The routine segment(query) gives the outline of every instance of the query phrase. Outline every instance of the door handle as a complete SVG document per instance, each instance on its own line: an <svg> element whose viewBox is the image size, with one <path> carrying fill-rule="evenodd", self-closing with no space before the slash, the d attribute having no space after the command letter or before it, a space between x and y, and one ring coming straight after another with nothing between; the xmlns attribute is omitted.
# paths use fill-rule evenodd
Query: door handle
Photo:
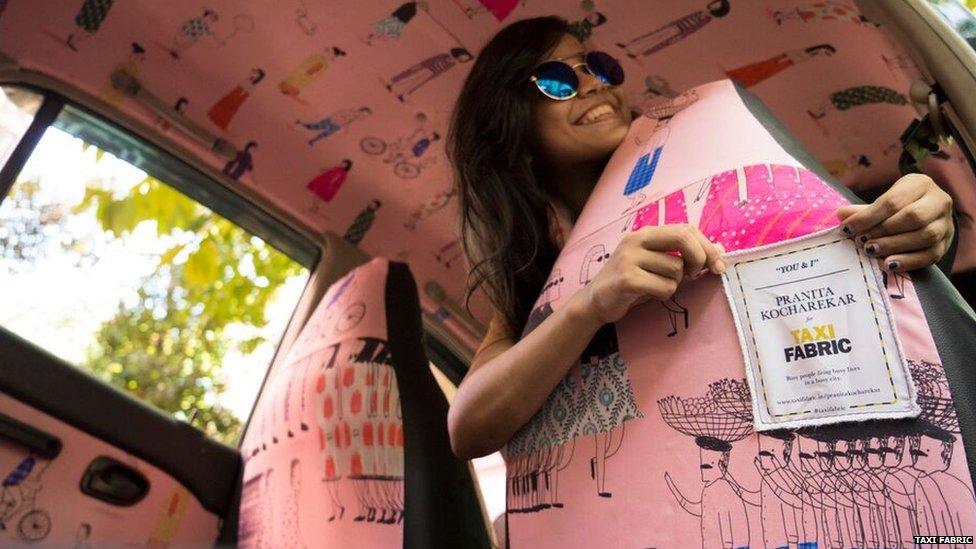
<svg viewBox="0 0 976 549"><path fill-rule="evenodd" d="M51 460L58 456L62 448L62 441L56 437L7 415L0 413L0 439L4 439L25 447L33 454L44 459Z"/></svg>
<svg viewBox="0 0 976 549"><path fill-rule="evenodd" d="M128 466L108 456L100 456L92 461L84 473L81 483L81 491L87 495L117 506L131 506L142 500L149 491L149 481L143 474Z"/></svg>

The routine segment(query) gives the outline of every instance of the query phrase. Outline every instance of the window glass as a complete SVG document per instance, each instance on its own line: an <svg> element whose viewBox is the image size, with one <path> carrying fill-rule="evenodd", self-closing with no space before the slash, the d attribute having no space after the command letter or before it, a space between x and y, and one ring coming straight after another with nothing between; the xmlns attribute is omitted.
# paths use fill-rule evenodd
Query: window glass
<svg viewBox="0 0 976 549"><path fill-rule="evenodd" d="M976 17L972 10L976 9L976 1L969 0L969 6L964 5L958 0L927 0L951 27L962 36L973 49L976 50Z"/></svg>
<svg viewBox="0 0 976 549"><path fill-rule="evenodd" d="M18 87L6 86L0 86L0 168L5 164L32 122L33 118L43 101L43 96Z"/></svg>
<svg viewBox="0 0 976 549"><path fill-rule="evenodd" d="M44 133L0 208L0 325L80 368L226 443L234 444L255 400L268 365L310 274L306 267L260 237L176 189L188 187L177 169L148 172L78 136L107 132L106 127L94 128L68 107ZM12 108L0 98L4 129ZM140 159L152 156L152 151L137 151Z"/></svg>

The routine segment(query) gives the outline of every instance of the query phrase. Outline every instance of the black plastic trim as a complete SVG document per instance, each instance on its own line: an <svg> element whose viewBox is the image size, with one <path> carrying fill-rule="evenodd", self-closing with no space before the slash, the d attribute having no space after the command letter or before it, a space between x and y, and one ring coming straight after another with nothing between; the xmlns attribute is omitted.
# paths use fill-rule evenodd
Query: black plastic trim
<svg viewBox="0 0 976 549"><path fill-rule="evenodd" d="M53 460L59 455L62 449L62 443L60 439L44 431L27 424L7 415L0 413L0 438L24 447L32 454L47 460Z"/></svg>
<svg viewBox="0 0 976 549"><path fill-rule="evenodd" d="M239 453L234 449L210 439L193 427L174 419L88 374L5 329L0 326L0 391L65 423L145 461L167 473L195 496L205 509L221 517L227 515L242 465Z"/></svg>

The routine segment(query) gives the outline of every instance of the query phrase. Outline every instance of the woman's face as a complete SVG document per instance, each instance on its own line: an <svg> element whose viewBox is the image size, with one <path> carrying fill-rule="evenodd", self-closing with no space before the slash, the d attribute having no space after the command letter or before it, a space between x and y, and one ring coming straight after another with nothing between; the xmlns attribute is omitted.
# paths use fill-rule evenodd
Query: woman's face
<svg viewBox="0 0 976 549"><path fill-rule="evenodd" d="M606 159L624 139L631 121L630 111L623 88L606 86L595 77L585 72L582 65L575 69L580 82L579 93L571 99L562 101L551 100L540 93L533 107L533 120L538 140L539 153L551 163L571 163L588 162ZM559 44L544 61L560 59L570 64L582 63L586 48L574 37L568 34L563 36ZM613 113L592 119L588 114L594 109L602 109L609 105Z"/></svg>

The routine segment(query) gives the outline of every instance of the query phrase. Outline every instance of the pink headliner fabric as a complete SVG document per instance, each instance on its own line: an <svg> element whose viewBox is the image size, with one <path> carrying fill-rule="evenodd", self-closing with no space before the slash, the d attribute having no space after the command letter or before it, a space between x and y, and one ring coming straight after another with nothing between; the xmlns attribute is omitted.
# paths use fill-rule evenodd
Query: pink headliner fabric
<svg viewBox="0 0 976 549"><path fill-rule="evenodd" d="M230 176L304 219L310 226L343 234L357 219L358 244L371 254L409 262L421 288L429 280L437 281L459 302L463 291L463 263L442 261L439 251L452 243L455 206L443 145L452 104L477 52L498 29L518 19L555 13L566 17L591 46L619 56L628 76L624 85L632 105L639 108L661 93L669 94L726 76L737 78L762 99L834 175L854 189L865 189L897 178L897 138L916 113L903 97L918 71L908 56L888 35L843 1L679 0L651 2L540 0L435 0L418 4L389 0L365 3L294 0L243 3L232 0L181 0L174 2L91 0L8 0L0 15L0 50L25 66L51 74L99 96L128 113L154 124L154 117L109 89L108 74L118 67L132 72L151 90L192 119L242 148L251 141L256 144L227 170ZM976 181L954 146L950 160L931 159L924 167L950 189L972 189ZM963 239L956 268L976 267L976 242L971 235L976 194L954 193L962 211ZM327 185L311 184L345 159L354 162L347 178L329 177ZM476 313L487 319L485 301L477 301ZM225 163L196 150L219 169ZM442 309L436 316L451 324L450 315ZM424 296L425 308L437 308ZM374 199L382 206L368 210Z"/></svg>
<svg viewBox="0 0 976 549"><path fill-rule="evenodd" d="M912 547L912 534L972 531L976 526L976 504L953 404L935 345L910 279L902 274L889 278L887 286L899 335L919 391L924 431L907 432L891 422L875 426L862 423L813 431L755 434L742 356L721 281L711 275L683 283L672 300L641 305L597 339L529 424L516 435L505 452L508 469L508 532L513 547L609 546L664 547ZM636 227L677 222L690 222L732 252L793 238L838 225L833 211L847 200L785 151L746 107L728 79L686 91L668 122L639 117L613 157L568 238L533 314L536 318L557 309L596 273L593 261ZM640 158L661 147L652 175Z"/></svg>

